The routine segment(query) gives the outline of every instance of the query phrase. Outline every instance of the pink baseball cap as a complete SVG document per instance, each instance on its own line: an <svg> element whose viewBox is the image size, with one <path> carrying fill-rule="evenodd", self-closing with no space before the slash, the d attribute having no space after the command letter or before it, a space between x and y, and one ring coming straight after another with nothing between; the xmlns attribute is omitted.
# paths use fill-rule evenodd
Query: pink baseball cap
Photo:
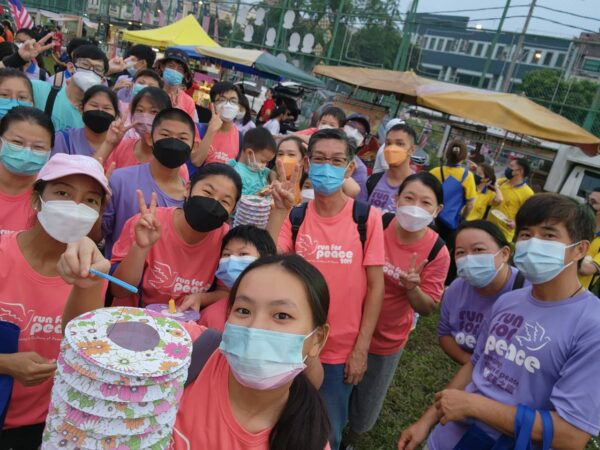
<svg viewBox="0 0 600 450"><path fill-rule="evenodd" d="M37 180L51 181L67 176L80 174L89 176L99 182L102 187L105 191L107 195L111 195L110 187L102 166L97 160L91 157L82 155L72 155L61 153L57 153L51 157L49 161L44 165L38 174Z"/></svg>

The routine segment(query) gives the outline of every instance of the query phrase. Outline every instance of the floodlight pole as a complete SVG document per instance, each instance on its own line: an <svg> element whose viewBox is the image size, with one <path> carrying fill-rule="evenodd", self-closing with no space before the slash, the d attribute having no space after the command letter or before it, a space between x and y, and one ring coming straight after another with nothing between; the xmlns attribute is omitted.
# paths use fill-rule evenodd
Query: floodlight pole
<svg viewBox="0 0 600 450"><path fill-rule="evenodd" d="M511 0L507 0L497 29L492 40L490 47L488 48L486 60L479 80L478 87L482 88L491 63L492 58L493 58L498 40L501 33L504 21L507 15L508 10L510 6Z"/></svg>
<svg viewBox="0 0 600 450"><path fill-rule="evenodd" d="M503 92L508 92L511 84L511 80L517 63L518 58L520 58L529 24L531 20L536 3L537 0L532 0L529 11L516 47L515 51L512 56L510 65L509 66L503 82L502 89Z"/></svg>

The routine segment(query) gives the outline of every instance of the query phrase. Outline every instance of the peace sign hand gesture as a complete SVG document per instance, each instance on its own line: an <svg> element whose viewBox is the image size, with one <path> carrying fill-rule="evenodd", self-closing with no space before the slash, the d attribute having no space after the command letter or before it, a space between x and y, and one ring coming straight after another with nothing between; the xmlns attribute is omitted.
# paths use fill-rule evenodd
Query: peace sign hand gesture
<svg viewBox="0 0 600 450"><path fill-rule="evenodd" d="M49 39L53 37L53 32L47 34L42 38L38 41L31 39L24 42L22 46L18 49L18 53L21 58L26 61L31 61L37 57L41 53L53 47L53 43L47 44L46 43Z"/></svg>
<svg viewBox="0 0 600 450"><path fill-rule="evenodd" d="M296 195L295 188L300 176L301 166L299 163L295 168L289 180L286 179L285 170L282 160L276 160L277 170L277 179L271 183L271 193L274 202L273 209L288 210L295 206L296 200Z"/></svg>
<svg viewBox="0 0 600 450"><path fill-rule="evenodd" d="M420 274L423 269L428 262L429 261L425 260L417 266L416 261L417 256L416 253L413 253L410 261L409 266L406 272L402 271L400 273L399 282L405 287L407 291L412 291L421 284Z"/></svg>
<svg viewBox="0 0 600 450"><path fill-rule="evenodd" d="M141 214L135 225L135 242L140 249L147 250L151 248L159 239L161 235L162 229L160 222L156 219L157 197L156 193L152 193L149 208L146 204L143 194L141 190L136 190L140 213Z"/></svg>
<svg viewBox="0 0 600 450"><path fill-rule="evenodd" d="M105 138L106 143L113 147L117 146L121 141L126 133L135 125L133 123L127 126L125 126L121 118L116 118L110 125Z"/></svg>
<svg viewBox="0 0 600 450"><path fill-rule="evenodd" d="M218 113L216 112L215 107L213 103L211 103L210 106L210 110L212 114L208 126L208 131L215 132L219 131L223 125L223 121L220 117Z"/></svg>

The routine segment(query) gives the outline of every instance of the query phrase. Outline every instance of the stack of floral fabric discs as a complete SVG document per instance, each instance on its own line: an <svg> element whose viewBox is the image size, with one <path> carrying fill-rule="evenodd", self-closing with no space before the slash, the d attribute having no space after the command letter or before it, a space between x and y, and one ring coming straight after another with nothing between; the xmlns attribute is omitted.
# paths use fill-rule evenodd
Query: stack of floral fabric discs
<svg viewBox="0 0 600 450"><path fill-rule="evenodd" d="M267 225L271 208L271 197L264 197L253 195L245 195L247 196L242 196L237 206L234 221L234 227L241 225L254 225L260 228L265 229Z"/></svg>
<svg viewBox="0 0 600 450"><path fill-rule="evenodd" d="M168 448L191 357L192 343L188 333L177 321L148 310L118 307L101 309L84 314L73 320L66 327L55 375L50 407L43 438L42 449L95 450L129 450L142 449L163 450Z"/></svg>

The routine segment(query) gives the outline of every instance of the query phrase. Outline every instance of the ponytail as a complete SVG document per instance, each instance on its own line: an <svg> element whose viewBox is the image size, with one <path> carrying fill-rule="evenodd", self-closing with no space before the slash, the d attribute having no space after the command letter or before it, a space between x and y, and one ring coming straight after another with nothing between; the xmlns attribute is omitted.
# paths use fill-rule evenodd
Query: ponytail
<svg viewBox="0 0 600 450"><path fill-rule="evenodd" d="M280 417L271 431L269 438L269 450L321 450L325 448L329 437L330 425L325 405L316 389L308 380L304 374L300 373L294 380L290 388L289 397Z"/></svg>
<svg viewBox="0 0 600 450"><path fill-rule="evenodd" d="M447 163L451 165L457 164L466 159L468 155L468 150L465 142L460 139L453 139L448 145L446 149L445 155Z"/></svg>

